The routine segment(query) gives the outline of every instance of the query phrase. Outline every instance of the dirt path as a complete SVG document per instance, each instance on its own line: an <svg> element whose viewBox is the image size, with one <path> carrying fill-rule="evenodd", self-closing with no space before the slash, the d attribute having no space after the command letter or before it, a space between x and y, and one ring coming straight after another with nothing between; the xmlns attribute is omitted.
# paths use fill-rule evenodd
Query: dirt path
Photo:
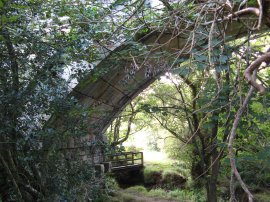
<svg viewBox="0 0 270 202"><path fill-rule="evenodd" d="M179 202L179 201L167 199L163 199L155 197L145 196L139 193L128 191L123 190L122 193L124 195L128 196L132 198L133 199L129 201L136 202Z"/></svg>

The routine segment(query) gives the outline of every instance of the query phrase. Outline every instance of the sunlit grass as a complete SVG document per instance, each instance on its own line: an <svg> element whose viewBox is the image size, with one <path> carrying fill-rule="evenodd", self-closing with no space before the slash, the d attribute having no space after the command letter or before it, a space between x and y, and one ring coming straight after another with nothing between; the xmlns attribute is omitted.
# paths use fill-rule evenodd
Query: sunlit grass
<svg viewBox="0 0 270 202"><path fill-rule="evenodd" d="M178 161L170 159L166 154L162 154L162 152L146 152L144 156L145 156L144 160L145 170L145 174L146 174L152 171L160 172L161 171L162 173L171 172L175 172L187 178L190 177L190 171L187 165L183 162Z"/></svg>
<svg viewBox="0 0 270 202"><path fill-rule="evenodd" d="M146 192L148 192L146 188L143 186L132 186L134 187L130 187L124 190L131 192L148 193Z"/></svg>

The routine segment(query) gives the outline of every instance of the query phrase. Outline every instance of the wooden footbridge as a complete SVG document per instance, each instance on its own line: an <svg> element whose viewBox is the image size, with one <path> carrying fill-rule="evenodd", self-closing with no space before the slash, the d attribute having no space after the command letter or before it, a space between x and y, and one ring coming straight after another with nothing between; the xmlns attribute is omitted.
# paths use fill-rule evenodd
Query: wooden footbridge
<svg viewBox="0 0 270 202"><path fill-rule="evenodd" d="M120 187L124 188L130 186L132 186L144 183L144 176L143 171L144 167L143 156L143 152L120 152L122 153L117 153L110 155L105 156L106 163L107 161L111 167L110 171L107 168L107 172L111 172L115 175L114 176ZM105 168L105 163L104 166Z"/></svg>
<svg viewBox="0 0 270 202"><path fill-rule="evenodd" d="M97 173L112 172L124 171L133 170L140 170L142 169L144 164L143 159L143 152L120 152L122 153L118 153L107 155L106 154L103 158L103 162L96 164L95 165L95 170L99 172Z"/></svg>
<svg viewBox="0 0 270 202"><path fill-rule="evenodd" d="M122 153L118 153L111 155L107 155L105 158L107 162L111 162L111 170L113 171L120 170L133 169L142 168L143 166L143 152L120 152Z"/></svg>

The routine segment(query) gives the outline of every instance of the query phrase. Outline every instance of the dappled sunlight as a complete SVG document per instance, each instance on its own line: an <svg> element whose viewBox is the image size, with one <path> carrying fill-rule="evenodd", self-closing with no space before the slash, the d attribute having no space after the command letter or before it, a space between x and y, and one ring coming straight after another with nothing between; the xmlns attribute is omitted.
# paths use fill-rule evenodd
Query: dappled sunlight
<svg viewBox="0 0 270 202"><path fill-rule="evenodd" d="M172 160L165 151L165 147L166 147L165 143L168 136L170 136L167 131L165 131L161 129L157 132L156 132L149 130L146 129L134 134L125 142L123 144L126 150L137 151L142 151L144 154L144 162L147 164L159 163L166 164L170 164L175 162L175 160Z"/></svg>
<svg viewBox="0 0 270 202"><path fill-rule="evenodd" d="M144 154L144 159L145 163L156 163L160 162L165 163L172 163L173 161L173 160L169 158L167 154L163 152L153 151L147 150L143 150Z"/></svg>

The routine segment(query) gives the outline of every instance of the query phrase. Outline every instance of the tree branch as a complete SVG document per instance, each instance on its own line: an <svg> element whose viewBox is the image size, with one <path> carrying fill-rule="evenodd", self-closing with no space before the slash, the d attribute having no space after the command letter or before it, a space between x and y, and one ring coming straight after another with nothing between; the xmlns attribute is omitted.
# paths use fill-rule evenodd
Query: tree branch
<svg viewBox="0 0 270 202"><path fill-rule="evenodd" d="M244 9L243 9L228 15L225 17L221 19L217 19L216 22L220 22L230 20L236 17L238 17L249 14L253 14L257 16L258 17L260 17L260 10L257 8L253 7L249 7ZM208 25L213 23L215 21L213 20L211 21L209 21L205 23L202 24L204 25Z"/></svg>
<svg viewBox="0 0 270 202"><path fill-rule="evenodd" d="M229 155L231 167L231 172L234 173L234 174L236 178L239 182L244 191L247 193L249 200L249 202L252 202L253 200L253 196L246 185L243 181L237 169L235 161L235 156L233 148L233 142L235 138L236 134L236 132L239 122L241 119L242 115L246 108L254 90L254 88L255 87L251 86L247 95L242 106L238 109L231 131L228 144ZM230 183L231 195L231 199L233 199L236 197L232 194L234 194L234 183L232 182ZM253 74L254 77L256 77L256 72L257 74L256 70ZM230 179L233 180L233 177Z"/></svg>
<svg viewBox="0 0 270 202"><path fill-rule="evenodd" d="M22 195L18 185L9 167L7 163L3 157L1 153L0 154L0 158L3 165L8 175L9 175L14 187L15 187L17 199L19 202L23 201Z"/></svg>
<svg viewBox="0 0 270 202"><path fill-rule="evenodd" d="M256 82L256 75L253 79L252 76L251 76L254 71L254 70L258 70L258 69L263 62L269 63L270 61L270 52L266 53L258 58L253 62L251 64L245 71L244 73L244 77L248 82L251 85L258 90L260 95L264 95L265 94L265 90L264 86Z"/></svg>
<svg viewBox="0 0 270 202"><path fill-rule="evenodd" d="M131 130L131 126L133 122L136 115L136 113L133 105L131 104L133 103L130 103L131 111L132 109L131 115L128 120L128 125L126 134L124 138L118 140L113 142L111 145L112 147L116 147L115 146L120 144L126 141L129 137ZM118 129L118 133L119 135L119 131Z"/></svg>

